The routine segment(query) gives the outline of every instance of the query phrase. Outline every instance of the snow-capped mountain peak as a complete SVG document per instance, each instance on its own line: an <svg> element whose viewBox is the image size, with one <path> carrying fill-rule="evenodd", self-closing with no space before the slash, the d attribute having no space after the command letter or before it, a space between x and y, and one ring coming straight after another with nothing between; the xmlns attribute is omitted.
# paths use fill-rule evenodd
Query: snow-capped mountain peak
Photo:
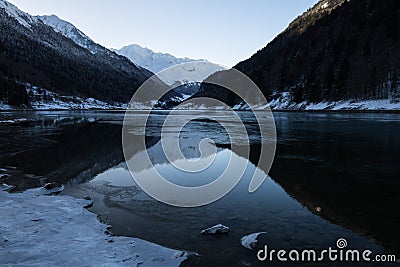
<svg viewBox="0 0 400 267"><path fill-rule="evenodd" d="M43 22L45 24L53 28L55 31L60 33L66 37L69 38L79 45L85 48L87 48L94 43L91 39L82 32L72 24L68 22L61 19L55 15L52 15L48 16L36 16L36 18Z"/></svg>
<svg viewBox="0 0 400 267"><path fill-rule="evenodd" d="M176 65L189 62L198 61L207 61L203 59L199 60L190 59L186 57L184 58L178 58L168 53L155 52L150 49L146 47L142 47L136 44L125 46L118 50L116 48L114 51L129 58L132 61L137 64L152 71L153 73L157 73L166 68Z"/></svg>
<svg viewBox="0 0 400 267"><path fill-rule="evenodd" d="M23 26L29 29L31 29L32 24L37 22L37 19L26 13L18 9L17 7L10 3L4 0L0 0L0 8L4 9L5 12L10 16L14 18Z"/></svg>
<svg viewBox="0 0 400 267"><path fill-rule="evenodd" d="M217 64L213 64L204 59L178 58L168 53L155 52L148 48L141 47L140 45L134 44L120 48L122 49L110 49L115 52L128 58L134 63L151 71L154 73L158 73L161 71L173 66L191 62L199 62L196 71L196 80L192 80L188 81L183 78L185 72L194 72L193 68L185 69L188 66L182 65L179 70L175 71L173 77L168 77L163 81L170 85L175 84L184 84L184 83L201 81L217 71L224 69L224 68Z"/></svg>

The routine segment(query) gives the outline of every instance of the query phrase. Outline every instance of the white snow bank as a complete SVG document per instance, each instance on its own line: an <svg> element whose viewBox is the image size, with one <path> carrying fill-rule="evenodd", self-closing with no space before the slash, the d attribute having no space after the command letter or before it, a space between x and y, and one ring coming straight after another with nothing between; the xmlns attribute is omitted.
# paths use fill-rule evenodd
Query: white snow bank
<svg viewBox="0 0 400 267"><path fill-rule="evenodd" d="M34 190L15 194L0 191L0 257L2 265L23 266L137 266L179 266L187 257L187 253L167 248L136 238L117 236L111 236L104 234L108 226L99 222L96 215L82 207L91 203L87 200L78 199L68 196L45 196L37 194Z"/></svg>
<svg viewBox="0 0 400 267"><path fill-rule="evenodd" d="M353 100L331 101L325 101L317 103L308 102L294 103L292 95L288 92L282 92L280 96L276 98L269 102L269 105L272 110L400 110L400 99L387 99L365 100Z"/></svg>
<svg viewBox="0 0 400 267"><path fill-rule="evenodd" d="M264 234L267 232L257 232L259 233L254 233L249 235L243 236L241 239L241 245L246 248L252 250L256 245L258 241L257 240L258 236L262 234Z"/></svg>

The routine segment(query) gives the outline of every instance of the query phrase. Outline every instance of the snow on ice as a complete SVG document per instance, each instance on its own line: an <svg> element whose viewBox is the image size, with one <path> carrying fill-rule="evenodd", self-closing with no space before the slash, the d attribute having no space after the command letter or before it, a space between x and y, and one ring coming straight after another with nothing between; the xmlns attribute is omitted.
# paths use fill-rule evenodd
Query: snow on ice
<svg viewBox="0 0 400 267"><path fill-rule="evenodd" d="M78 199L68 196L47 196L39 194L34 190L29 190L22 193L11 194L0 190L0 254L1 264L15 266L104 266L179 266L189 255L185 252L167 248L136 238L106 235L107 225L98 222L96 215L83 208L86 205L90 204L90 200Z"/></svg>

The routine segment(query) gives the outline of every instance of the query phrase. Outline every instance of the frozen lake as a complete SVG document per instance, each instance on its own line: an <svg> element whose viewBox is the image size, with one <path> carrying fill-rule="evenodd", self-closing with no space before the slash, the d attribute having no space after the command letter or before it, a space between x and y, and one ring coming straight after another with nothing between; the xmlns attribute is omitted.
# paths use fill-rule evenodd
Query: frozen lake
<svg viewBox="0 0 400 267"><path fill-rule="evenodd" d="M112 225L113 234L137 237L165 246L199 253L201 257L191 262L191 266L265 266L256 259L256 251L250 251L240 246L240 237L257 232L267 232L259 237L259 244L273 248L300 249L310 248L323 249L335 245L338 238L345 238L351 248L370 249L375 253L392 252L399 254L399 245L400 171L400 117L396 114L350 113L312 113L278 112L274 113L278 141L275 160L266 180L256 192L250 194L247 189L253 172L260 170L255 166L262 141L252 114L248 112L238 112L246 127L251 147L249 159L233 152L226 131L215 121L198 119L190 122L180 132L179 143L184 155L191 159L199 156L198 144L202 138L211 138L215 144L217 153L213 165L198 173L188 173L176 169L161 152L160 128L168 113L162 110L152 113L146 131L147 151L155 168L172 182L185 186L198 186L211 182L225 167L230 157L247 166L242 179L234 189L221 199L209 205L195 208L177 208L159 202L150 197L137 186L126 166L122 151L121 132L124 113L95 111L77 112L58 112L15 112L1 113L0 122L0 181L17 186L16 190L37 187L45 178L67 185L64 193L78 197L90 196L95 200L91 211L99 215L101 220ZM229 226L232 230L228 235L219 237L206 237L199 234L201 230L219 223ZM216 111L220 119L232 124L238 123L225 116L224 111ZM190 110L177 115L177 121L189 115ZM131 158L139 157L143 151L138 150ZM146 175L145 168L136 175ZM180 129L170 128L172 132Z"/></svg>

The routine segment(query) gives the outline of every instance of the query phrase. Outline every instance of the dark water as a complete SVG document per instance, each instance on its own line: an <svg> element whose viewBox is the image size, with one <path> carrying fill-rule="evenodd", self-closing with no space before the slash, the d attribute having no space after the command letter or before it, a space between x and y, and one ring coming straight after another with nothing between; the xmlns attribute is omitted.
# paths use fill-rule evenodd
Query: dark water
<svg viewBox="0 0 400 267"><path fill-rule="evenodd" d="M121 145L121 128L124 114L119 112L69 112L1 113L0 121L16 118L29 118L15 123L0 123L0 181L17 186L16 191L38 186L46 180L57 181L67 185L64 193L79 197L90 196L96 201L92 209L104 221L112 225L113 234L135 236L170 247L198 252L201 256L185 264L196 266L268 266L272 263L260 263L256 258L256 251L250 251L240 246L240 237L251 233L265 231L259 238L259 246L267 245L273 249L326 249L330 246L335 248L337 238L346 238L349 248L369 249L376 253L396 253L399 258L400 188L400 118L397 114L291 113L274 113L278 142L275 160L268 178L255 193L248 193L247 189L253 172L262 170L256 168L258 152L262 141L254 124L254 117L248 112L239 113L248 131L251 147L250 160L232 152L226 131L216 122L201 119L193 121L184 128L180 136L180 146L186 157L199 157L198 141L206 137L211 138L217 146L217 154L213 165L200 173L189 175L174 168L161 153L160 128L167 113L159 111L152 115L146 132L147 150L156 169L177 184L195 186L208 183L219 174L230 157L247 165L243 178L231 192L217 202L199 208L177 208L155 201L137 187L125 165ZM232 228L228 236L206 237L199 234L201 230L218 223L222 223ZM218 112L219 119L235 124L222 112ZM133 158L140 156L145 151L137 151ZM350 262L347 266L364 266ZM176 120L188 115L182 112ZM139 175L146 175L145 167ZM320 266L308 262L307 266Z"/></svg>

